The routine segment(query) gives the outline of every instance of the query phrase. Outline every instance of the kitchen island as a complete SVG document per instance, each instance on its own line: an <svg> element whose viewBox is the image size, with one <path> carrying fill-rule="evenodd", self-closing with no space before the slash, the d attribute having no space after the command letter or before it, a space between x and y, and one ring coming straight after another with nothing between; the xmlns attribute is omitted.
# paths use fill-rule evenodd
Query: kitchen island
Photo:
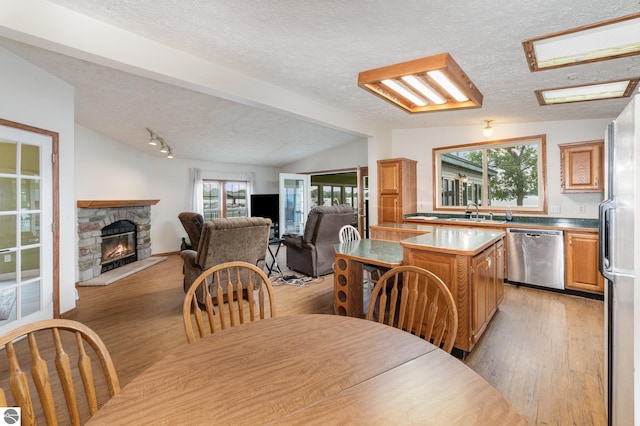
<svg viewBox="0 0 640 426"><path fill-rule="evenodd" d="M386 240L386 244L397 244L402 251L402 264L410 264L430 270L441 278L449 288L456 303L458 313L459 325L454 347L465 352L471 351L495 314L504 294L504 232L500 230L487 230L464 227L448 226L433 226L410 224L392 224L371 226L372 238ZM362 263L368 263L366 253L359 251L357 259L352 256L353 248L345 244L336 244L336 258L334 278L334 292L337 312L342 315L363 316L362 302L359 301L362 294Z"/></svg>

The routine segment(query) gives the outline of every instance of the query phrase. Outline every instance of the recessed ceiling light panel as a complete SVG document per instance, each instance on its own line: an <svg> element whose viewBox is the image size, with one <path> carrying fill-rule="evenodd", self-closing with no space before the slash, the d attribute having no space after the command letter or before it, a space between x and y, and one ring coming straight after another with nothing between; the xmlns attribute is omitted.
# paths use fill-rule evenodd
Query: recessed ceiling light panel
<svg viewBox="0 0 640 426"><path fill-rule="evenodd" d="M640 13L617 18L525 40L522 43L530 70L537 71L562 67L640 54Z"/></svg>
<svg viewBox="0 0 640 426"><path fill-rule="evenodd" d="M359 73L358 85L366 90L387 101L411 113L429 112L456 109L471 108L478 108L482 106L483 96L464 72L447 52L437 55L366 71Z"/></svg>
<svg viewBox="0 0 640 426"><path fill-rule="evenodd" d="M628 97L632 94L640 80L640 78L606 82L594 84L575 86L557 88L540 90L535 91L536 98L541 106L555 104L569 103Z"/></svg>

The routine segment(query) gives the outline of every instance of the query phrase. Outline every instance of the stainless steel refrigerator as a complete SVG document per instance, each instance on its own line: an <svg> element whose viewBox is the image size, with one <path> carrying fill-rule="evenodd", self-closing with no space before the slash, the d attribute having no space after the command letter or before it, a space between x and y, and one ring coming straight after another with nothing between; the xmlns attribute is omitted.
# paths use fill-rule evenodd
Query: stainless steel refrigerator
<svg viewBox="0 0 640 426"><path fill-rule="evenodd" d="M640 289L638 285L638 272L640 261L640 198L636 195L640 188L640 97L637 93L617 119L608 126L605 141L605 172L607 179L605 199L599 206L599 233L600 241L599 268L605 279L605 394L610 425L640 425Z"/></svg>

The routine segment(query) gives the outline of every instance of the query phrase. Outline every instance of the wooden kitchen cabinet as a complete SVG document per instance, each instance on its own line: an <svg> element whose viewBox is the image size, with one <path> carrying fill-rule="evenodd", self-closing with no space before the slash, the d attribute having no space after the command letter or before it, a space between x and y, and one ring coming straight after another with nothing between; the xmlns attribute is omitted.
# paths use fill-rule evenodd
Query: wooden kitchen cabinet
<svg viewBox="0 0 640 426"><path fill-rule="evenodd" d="M496 280L496 251L494 245L481 253L473 257L471 263L471 268L472 313L471 340L473 344L477 343L497 309L497 290L498 286Z"/></svg>
<svg viewBox="0 0 640 426"><path fill-rule="evenodd" d="M404 250L403 263L417 266L431 271L443 280L451 292L456 304L458 312L458 330L454 346L463 351L470 352L477 343L495 314L504 293L504 281L498 278L504 273L500 269L503 258L503 253L499 259L497 254L502 251L503 240L501 239L476 254L448 253L436 250L422 249L415 246L405 246Z"/></svg>
<svg viewBox="0 0 640 426"><path fill-rule="evenodd" d="M598 266L598 235L594 233L573 232L565 231L565 252L566 278L565 289L575 290L598 294L604 294L604 277L599 273Z"/></svg>
<svg viewBox="0 0 640 426"><path fill-rule="evenodd" d="M415 213L417 209L416 161L404 158L378 160L378 203L379 207L378 216L378 223L402 223L404 219L404 215L408 213Z"/></svg>
<svg viewBox="0 0 640 426"><path fill-rule="evenodd" d="M561 162L561 188L563 193L590 192L602 192L604 188L604 144L603 140L595 140L597 141L582 142L559 145Z"/></svg>
<svg viewBox="0 0 640 426"><path fill-rule="evenodd" d="M502 301L504 297L504 280L507 275L506 266L506 256L505 241L501 239L496 245L496 306L498 306Z"/></svg>

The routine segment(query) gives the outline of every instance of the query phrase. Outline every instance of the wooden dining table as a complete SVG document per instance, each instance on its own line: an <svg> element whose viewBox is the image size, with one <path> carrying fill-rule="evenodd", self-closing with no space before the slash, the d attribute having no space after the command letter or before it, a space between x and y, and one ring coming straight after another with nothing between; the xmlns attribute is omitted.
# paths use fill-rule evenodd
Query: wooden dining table
<svg viewBox="0 0 640 426"><path fill-rule="evenodd" d="M193 344L176 348L129 383L88 421L87 425L109 425L292 424L357 424L510 425L525 424L524 420L494 388L460 361L424 340L395 328L358 318L317 314L277 317L240 325L208 336Z"/></svg>

